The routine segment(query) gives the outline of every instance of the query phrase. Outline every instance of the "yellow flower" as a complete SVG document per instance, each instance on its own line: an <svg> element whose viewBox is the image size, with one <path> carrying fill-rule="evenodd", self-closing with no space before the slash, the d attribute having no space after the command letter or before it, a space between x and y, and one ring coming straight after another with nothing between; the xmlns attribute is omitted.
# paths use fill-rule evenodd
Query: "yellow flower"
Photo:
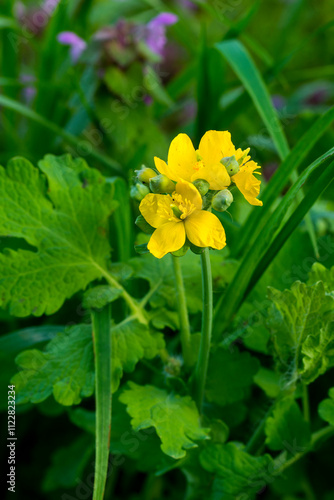
<svg viewBox="0 0 334 500"><path fill-rule="evenodd" d="M251 157L248 156L249 149L244 151L240 149L236 150L231 140L231 134L227 131L216 131L212 130L205 133L201 140L197 151L196 152L190 138L185 134L179 134L171 143L168 154L168 163L156 157L154 158L156 167L160 173L165 175L174 181L184 180L189 182L193 182L197 179L203 179L210 183L210 189L215 190L221 190L227 188L233 181L249 203L253 205L261 206L263 203L255 198L259 195L261 182L253 175L259 167L254 161L249 161ZM222 158L234 156L240 163L240 169L238 173L230 177L225 167L221 162Z"/></svg>
<svg viewBox="0 0 334 500"><path fill-rule="evenodd" d="M144 218L150 225L156 229L152 235L148 244L148 249L156 258L161 258L168 253L176 251L182 248L185 243L187 237L191 243L199 247L211 247L217 249L222 249L226 244L225 231L218 218L212 213L202 210L202 199L197 189L191 184L181 180L176 185L176 190L172 195L148 194L141 202L139 208Z"/></svg>

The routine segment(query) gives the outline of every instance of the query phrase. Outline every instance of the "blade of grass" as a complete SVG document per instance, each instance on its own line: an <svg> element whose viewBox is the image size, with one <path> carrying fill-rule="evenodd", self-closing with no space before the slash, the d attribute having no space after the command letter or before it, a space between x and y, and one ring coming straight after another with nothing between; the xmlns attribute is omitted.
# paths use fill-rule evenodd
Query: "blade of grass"
<svg viewBox="0 0 334 500"><path fill-rule="evenodd" d="M324 190L326 189L333 180L334 176L334 162L332 162L320 176L312 186L312 188L308 193L277 235L264 255L253 273L248 287L244 295L247 296L266 270L292 233L301 222L306 214L310 209Z"/></svg>
<svg viewBox="0 0 334 500"><path fill-rule="evenodd" d="M123 172L119 163L112 159L108 156L98 151L88 142L86 138L79 138L67 132L42 116L21 103L0 94L0 105L4 107L15 111L23 116L40 124L44 127L63 139L67 143L75 148L83 149L85 147L86 154L106 166L114 173L121 176L125 177L125 172ZM88 143L90 149L86 148Z"/></svg>
<svg viewBox="0 0 334 500"><path fill-rule="evenodd" d="M103 500L106 481L108 473L109 454L111 423L111 405L112 401L111 386L111 315L110 304L101 310L94 310L92 313L93 336L95 359L95 389L96 411L96 448L95 471L93 500Z"/></svg>
<svg viewBox="0 0 334 500"><path fill-rule="evenodd" d="M289 153L289 146L276 112L274 108L267 88L260 73L254 63L248 52L239 40L231 39L219 43L215 46L227 60L237 75L240 79L253 100L255 106L259 113L271 136L276 147L281 160L285 159ZM315 254L318 255L318 251L314 228L311 220L306 217L306 223ZM297 174L294 170L291 175L293 181L295 182L297 178ZM302 195L302 191L298 194L300 202Z"/></svg>
<svg viewBox="0 0 334 500"><path fill-rule="evenodd" d="M269 247L276 232L279 228L288 210L295 203L297 195L301 188L310 177L313 172L328 158L328 155L323 155L305 169L298 179L291 187L278 206L271 215L266 225L258 239L249 248L242 261L234 278L223 295L221 295L216 305L214 313L214 331L217 337L218 332L224 332L228 326L242 301L251 280L254 268L258 266L265 253Z"/></svg>
<svg viewBox="0 0 334 500"><path fill-rule="evenodd" d="M64 326L48 325L40 325L42 326L30 327L12 332L1 336L0 339L0 353L11 353L26 349L38 343L45 342L52 339L57 333L64 331L65 327Z"/></svg>
<svg viewBox="0 0 334 500"><path fill-rule="evenodd" d="M261 199L264 203L260 213L256 210L252 210L239 235L236 248L233 249L233 257L240 257L246 246L252 244L262 231L266 224L270 216L270 212L278 194L287 186L291 172L296 171L309 152L334 120L334 107L332 107L313 124L306 132L297 143L275 173L266 187L261 194ZM330 151L325 154L331 154Z"/></svg>

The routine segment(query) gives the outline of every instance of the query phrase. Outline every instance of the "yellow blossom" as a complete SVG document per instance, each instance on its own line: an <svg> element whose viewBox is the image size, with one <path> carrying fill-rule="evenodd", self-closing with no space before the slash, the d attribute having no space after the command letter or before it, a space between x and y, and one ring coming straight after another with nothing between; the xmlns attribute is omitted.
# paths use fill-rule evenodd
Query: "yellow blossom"
<svg viewBox="0 0 334 500"><path fill-rule="evenodd" d="M190 183L180 180L176 185L175 191L171 195L149 194L141 201L139 208L144 218L155 230L150 239L148 245L148 249L156 258L161 258L168 253L176 251L182 248L187 238L193 244L199 247L211 247L217 249L222 249L226 244L225 231L218 218L212 213L202 210L202 199L197 189Z"/></svg>
<svg viewBox="0 0 334 500"><path fill-rule="evenodd" d="M189 137L185 134L179 134L171 143L168 154L168 159L167 163L156 157L154 158L156 167L160 173L165 175L175 182L182 180L193 182L198 179L205 179L210 185L210 190L221 190L227 188L231 183L231 181L235 183L238 188L250 204L261 206L262 202L256 198L259 194L261 181L252 174L260 174L256 170L260 168L254 161L250 161L249 150L236 149L231 140L231 134L227 131L216 131L212 130L205 133L200 142L198 150L196 151ZM239 172L230 177L225 167L221 162L222 159L234 155L240 166Z"/></svg>

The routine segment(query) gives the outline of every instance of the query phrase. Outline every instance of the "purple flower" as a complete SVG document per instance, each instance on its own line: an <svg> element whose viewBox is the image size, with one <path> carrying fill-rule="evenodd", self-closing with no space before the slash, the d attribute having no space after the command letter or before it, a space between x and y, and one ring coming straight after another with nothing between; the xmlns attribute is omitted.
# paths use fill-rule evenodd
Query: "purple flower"
<svg viewBox="0 0 334 500"><path fill-rule="evenodd" d="M59 43L70 46L70 55L73 63L76 63L87 46L86 42L81 38L73 32L62 32L57 35L57 39Z"/></svg>
<svg viewBox="0 0 334 500"><path fill-rule="evenodd" d="M146 25L144 33L144 39L151 51L161 56L163 55L163 51L167 41L166 32L166 27L174 24L178 21L178 17L174 14L165 12L160 14L154 18Z"/></svg>

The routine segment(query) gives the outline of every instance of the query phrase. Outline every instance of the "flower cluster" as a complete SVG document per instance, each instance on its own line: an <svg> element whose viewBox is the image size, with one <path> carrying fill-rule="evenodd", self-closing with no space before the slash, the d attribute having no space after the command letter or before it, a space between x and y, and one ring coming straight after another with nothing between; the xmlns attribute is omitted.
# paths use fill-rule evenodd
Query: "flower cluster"
<svg viewBox="0 0 334 500"><path fill-rule="evenodd" d="M138 173L139 185L144 188L140 191L144 196L139 207L141 214L150 226L155 229L148 244L148 250L159 259L170 252L179 251L186 243L201 248L208 247L221 250L226 244L225 231L218 217L210 212L212 208L217 211L225 211L233 201L233 196L228 188L234 183L248 202L253 205L261 206L262 202L258 198L261 181L254 174L260 174L258 165L248 157L249 150L236 149L232 143L230 133L226 131L208 131L201 139L198 150L195 149L189 137L185 134L179 134L170 144L167 163L159 158L154 157L155 165L159 175L152 169L145 168ZM153 192L149 193L148 184Z"/></svg>

